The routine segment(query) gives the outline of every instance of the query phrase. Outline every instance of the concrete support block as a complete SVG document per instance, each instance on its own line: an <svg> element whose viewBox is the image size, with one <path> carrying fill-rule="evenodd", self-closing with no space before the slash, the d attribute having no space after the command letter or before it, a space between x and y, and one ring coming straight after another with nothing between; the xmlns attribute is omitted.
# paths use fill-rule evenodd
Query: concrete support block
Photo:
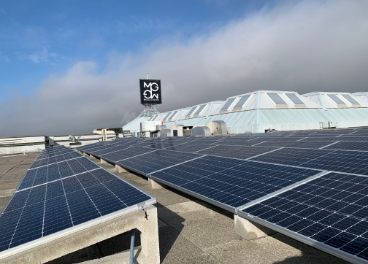
<svg viewBox="0 0 368 264"><path fill-rule="evenodd" d="M275 231L266 227L262 226L258 224L245 219L237 215L234 215L234 221L235 233L243 238L247 240L251 240L263 237L276 233Z"/></svg>
<svg viewBox="0 0 368 264"><path fill-rule="evenodd" d="M141 250L136 253L135 258L138 263L143 264L160 264L158 232L158 227L157 208L151 205L143 211L141 210L126 214L96 225L91 226L77 232L57 238L29 249L25 249L19 253L0 259L0 263L14 264L35 263L44 263L97 243L107 239L131 230L136 229L141 230ZM102 258L100 263L105 263Z"/></svg>
<svg viewBox="0 0 368 264"><path fill-rule="evenodd" d="M116 164L115 167L115 172L122 173L123 172L127 172L125 169L120 166Z"/></svg>
<svg viewBox="0 0 368 264"><path fill-rule="evenodd" d="M155 181L149 178L148 179L148 184L151 189L160 189L164 188L164 187Z"/></svg>
<svg viewBox="0 0 368 264"><path fill-rule="evenodd" d="M141 236L141 242L142 250L140 254L137 259L139 263L148 263L146 264L160 263L159 243L158 234L158 224L157 207L152 206L146 210L147 214L147 218L144 224L140 226Z"/></svg>
<svg viewBox="0 0 368 264"><path fill-rule="evenodd" d="M101 164L107 163L107 161L105 161L105 160L101 158L100 161Z"/></svg>

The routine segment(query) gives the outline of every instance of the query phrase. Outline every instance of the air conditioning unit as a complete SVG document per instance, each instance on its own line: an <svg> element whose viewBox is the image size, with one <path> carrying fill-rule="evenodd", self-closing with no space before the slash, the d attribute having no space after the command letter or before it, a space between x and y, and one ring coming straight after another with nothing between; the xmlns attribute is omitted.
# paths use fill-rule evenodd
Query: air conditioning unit
<svg viewBox="0 0 368 264"><path fill-rule="evenodd" d="M334 121L330 121L326 122L320 122L320 128L325 129L337 128L338 126L338 122Z"/></svg>
<svg viewBox="0 0 368 264"><path fill-rule="evenodd" d="M338 124L339 123L335 121L333 122L334 121L329 121L329 128L337 128Z"/></svg>

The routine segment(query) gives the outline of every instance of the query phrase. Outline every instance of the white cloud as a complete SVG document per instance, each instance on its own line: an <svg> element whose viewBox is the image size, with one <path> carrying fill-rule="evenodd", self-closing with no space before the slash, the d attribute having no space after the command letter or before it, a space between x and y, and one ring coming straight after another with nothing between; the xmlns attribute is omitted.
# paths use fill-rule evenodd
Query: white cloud
<svg viewBox="0 0 368 264"><path fill-rule="evenodd" d="M95 62L78 62L62 76L58 77L51 76L43 81L38 91L34 96L13 99L0 106L0 136L23 134L56 134L87 133L98 127L121 126L143 111L139 103L138 78L145 78L147 71L152 78L162 78L163 94L163 104L160 108L161 112L213 100L223 100L230 96L260 89L279 90L292 90L302 93L319 90L326 91L344 91L353 92L361 90L367 91L368 75L368 20L366 14L368 2L364 0L347 1L343 0L311 1L304 0L294 4L279 6L269 10L262 10L241 20L232 22L216 31L190 39L185 42L156 40L155 44L138 54L128 54L110 53L110 66L99 70ZM44 56L39 53L34 62L50 61L50 55Z"/></svg>
<svg viewBox="0 0 368 264"><path fill-rule="evenodd" d="M41 51L28 56L28 59L32 61L36 64L38 64L41 62L49 63L52 64L65 59L65 57L56 53L53 53L49 52L47 48L45 46Z"/></svg>

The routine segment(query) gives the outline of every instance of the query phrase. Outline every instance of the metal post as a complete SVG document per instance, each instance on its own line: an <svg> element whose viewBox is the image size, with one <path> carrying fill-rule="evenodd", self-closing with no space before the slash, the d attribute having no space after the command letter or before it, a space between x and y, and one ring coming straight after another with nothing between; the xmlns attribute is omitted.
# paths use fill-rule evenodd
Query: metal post
<svg viewBox="0 0 368 264"><path fill-rule="evenodd" d="M130 262L128 263L133 264L134 258L134 250L135 234L135 229L133 229L131 233L131 238L130 253Z"/></svg>

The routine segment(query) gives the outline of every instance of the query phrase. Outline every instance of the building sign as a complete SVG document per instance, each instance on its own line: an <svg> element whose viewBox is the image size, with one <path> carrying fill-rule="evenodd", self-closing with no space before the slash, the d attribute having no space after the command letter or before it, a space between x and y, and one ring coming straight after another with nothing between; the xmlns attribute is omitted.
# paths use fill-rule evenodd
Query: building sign
<svg viewBox="0 0 368 264"><path fill-rule="evenodd" d="M160 80L146 79L140 79L140 86L141 100L141 104L160 104L162 103L161 90L161 82Z"/></svg>

